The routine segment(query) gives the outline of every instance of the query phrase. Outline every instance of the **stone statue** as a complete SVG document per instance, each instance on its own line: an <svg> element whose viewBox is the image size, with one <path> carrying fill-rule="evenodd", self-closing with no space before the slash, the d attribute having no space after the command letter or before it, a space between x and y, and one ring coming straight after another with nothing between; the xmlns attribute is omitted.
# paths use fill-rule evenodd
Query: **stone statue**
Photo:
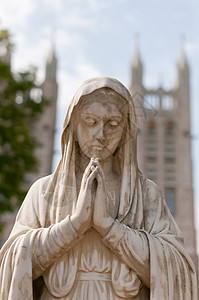
<svg viewBox="0 0 199 300"><path fill-rule="evenodd" d="M76 93L70 105L65 119L62 136L62 157L56 170L52 175L39 179L30 189L17 216L15 224L8 240L3 247L0 254L1 263L0 270L0 299L39 299L46 300L57 299L100 300L104 299L165 300L197 300L197 281L193 264L183 246L183 239L180 231L169 211L165 200L156 184L149 180L140 172L137 162L137 145L135 108L129 91L118 81L112 78L94 78L83 83Z"/></svg>

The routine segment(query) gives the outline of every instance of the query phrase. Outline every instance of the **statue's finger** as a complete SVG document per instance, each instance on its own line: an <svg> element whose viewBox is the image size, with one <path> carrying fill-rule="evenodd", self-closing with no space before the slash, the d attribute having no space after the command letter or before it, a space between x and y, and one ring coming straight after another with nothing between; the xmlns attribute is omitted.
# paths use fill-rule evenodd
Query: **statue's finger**
<svg viewBox="0 0 199 300"><path fill-rule="evenodd" d="M91 173L92 172L91 167L93 164L93 159L91 159L85 170L83 175L83 179L86 180L89 176Z"/></svg>
<svg viewBox="0 0 199 300"><path fill-rule="evenodd" d="M93 167L95 168L89 176L87 180L87 183L89 187L91 186L94 179L98 177L97 176L99 170L98 165L97 167Z"/></svg>

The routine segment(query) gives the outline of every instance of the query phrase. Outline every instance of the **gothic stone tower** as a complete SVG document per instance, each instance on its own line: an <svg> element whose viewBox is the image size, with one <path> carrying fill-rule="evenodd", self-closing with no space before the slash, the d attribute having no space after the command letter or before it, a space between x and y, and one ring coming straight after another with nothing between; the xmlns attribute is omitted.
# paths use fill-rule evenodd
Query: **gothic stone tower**
<svg viewBox="0 0 199 300"><path fill-rule="evenodd" d="M145 174L152 180L157 183L164 194L171 212L184 235L185 245L197 267L197 262L196 245L194 224L193 201L192 170L190 120L190 100L189 67L183 49L177 68L177 78L176 83L172 89L166 91L163 87L147 89L143 84L143 65L140 56L138 47L137 46L132 65L132 77L130 89L132 95L135 102L138 119L138 160L141 171Z"/></svg>
<svg viewBox="0 0 199 300"><path fill-rule="evenodd" d="M31 134L35 136L40 146L36 148L35 152L38 162L38 167L36 172L26 174L24 184L27 189L39 178L48 175L52 172L52 163L54 151L54 142L55 130L56 114L57 98L58 86L56 76L57 64L57 60L55 54L54 48L52 45L46 64L46 74L45 79L43 83L37 91L38 92L42 93L44 98L48 101L48 105L44 109L43 113L39 117L39 118L35 123L30 125ZM7 238L12 228L16 213L6 213L1 217L1 221L5 224L4 229L0 237L0 244L4 242ZM10 55L5 56L6 61L10 62Z"/></svg>
<svg viewBox="0 0 199 300"><path fill-rule="evenodd" d="M39 119L31 126L31 132L33 136L35 136L40 146L35 149L35 154L39 163L38 164L37 172L26 175L26 185L29 187L35 181L39 178L48 175L52 172L52 165L54 150L54 140L55 132L56 112L57 100L58 86L56 77L57 65L57 60L55 54L54 48L52 45L46 64L46 74L45 79L43 83L40 88L42 92L44 99L48 100L48 103Z"/></svg>

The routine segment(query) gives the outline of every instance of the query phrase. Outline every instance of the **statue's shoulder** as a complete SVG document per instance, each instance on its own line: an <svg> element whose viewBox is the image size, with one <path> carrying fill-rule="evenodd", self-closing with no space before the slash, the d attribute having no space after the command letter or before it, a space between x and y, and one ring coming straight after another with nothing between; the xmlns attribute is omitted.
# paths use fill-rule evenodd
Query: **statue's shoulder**
<svg viewBox="0 0 199 300"><path fill-rule="evenodd" d="M52 181L53 177L53 174L50 174L50 175L43 177L40 178L34 182L30 188L29 192L34 192L43 190L47 189L47 188Z"/></svg>
<svg viewBox="0 0 199 300"><path fill-rule="evenodd" d="M40 178L34 182L28 191L26 196L23 202L20 210L22 211L31 209L35 211L38 211L39 206L42 200L42 204L44 199L45 193L48 188L48 187L52 181L53 177L53 174ZM43 203L42 206L43 207L44 207Z"/></svg>
<svg viewBox="0 0 199 300"><path fill-rule="evenodd" d="M140 180L143 193L146 196L150 196L150 198L157 198L158 196L162 196L162 193L158 185L153 181L146 177L147 176L139 172L139 178Z"/></svg>
<svg viewBox="0 0 199 300"><path fill-rule="evenodd" d="M160 191L160 189L158 185L153 181L147 177L147 176L140 172L139 175L139 177L142 187L146 189L151 188L149 189L154 189Z"/></svg>

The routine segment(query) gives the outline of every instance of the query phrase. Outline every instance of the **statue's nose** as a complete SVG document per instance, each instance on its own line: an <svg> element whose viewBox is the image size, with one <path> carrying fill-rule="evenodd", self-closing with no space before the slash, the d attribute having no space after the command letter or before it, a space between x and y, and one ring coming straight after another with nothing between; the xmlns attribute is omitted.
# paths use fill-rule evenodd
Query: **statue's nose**
<svg viewBox="0 0 199 300"><path fill-rule="evenodd" d="M104 129L103 125L100 125L96 133L96 137L98 141L101 141L99 142L103 144L104 142L105 144L106 138L104 134Z"/></svg>
<svg viewBox="0 0 199 300"><path fill-rule="evenodd" d="M107 139L103 136L99 137L97 137L97 140L101 142L99 143L105 144L106 140Z"/></svg>

